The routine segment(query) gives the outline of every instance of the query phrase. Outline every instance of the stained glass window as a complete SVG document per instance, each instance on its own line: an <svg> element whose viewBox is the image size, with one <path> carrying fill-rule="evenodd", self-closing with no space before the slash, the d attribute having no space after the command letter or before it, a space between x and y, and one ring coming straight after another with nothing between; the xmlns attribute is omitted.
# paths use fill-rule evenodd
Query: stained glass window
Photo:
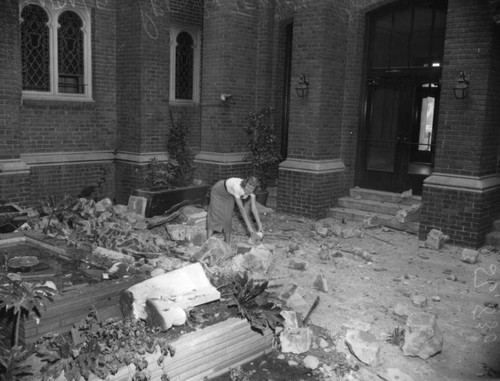
<svg viewBox="0 0 500 381"><path fill-rule="evenodd" d="M83 83L84 65L84 55L83 34L81 30L82 26L82 21L78 15L70 11L66 11L59 16L58 42L58 52L59 92L66 93L84 93Z"/></svg>
<svg viewBox="0 0 500 381"><path fill-rule="evenodd" d="M42 8L36 5L29 5L24 7L21 13L21 36L22 48L21 52L22 68L22 90L46 91L50 91L50 54L49 39L48 16Z"/></svg>
<svg viewBox="0 0 500 381"><path fill-rule="evenodd" d="M193 74L194 62L193 39L189 33L185 32L181 32L177 37L176 53L175 78L175 98L180 99L189 100L193 99Z"/></svg>

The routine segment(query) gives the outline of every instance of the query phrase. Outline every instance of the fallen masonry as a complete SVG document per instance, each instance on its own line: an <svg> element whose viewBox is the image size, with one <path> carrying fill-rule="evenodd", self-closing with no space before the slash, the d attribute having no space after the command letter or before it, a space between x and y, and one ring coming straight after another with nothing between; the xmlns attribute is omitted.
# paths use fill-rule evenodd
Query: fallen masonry
<svg viewBox="0 0 500 381"><path fill-rule="evenodd" d="M62 281L61 295L71 295L71 305L88 310L91 306L80 303L82 292L92 290L87 299L91 303L100 291L109 291L116 282L122 282L121 289L114 288L113 299L104 297L98 307L107 312L102 317L137 317L156 332L158 337L173 335L169 342L172 352L158 363L158 352L141 355L147 366L140 362L123 363L109 380L126 380L132 373L148 371L152 380L160 380L166 373L170 380L200 380L205 377L212 378L245 366L263 354L273 353L293 371L306 370L305 379L371 380L376 379L417 381L439 379L429 372L419 379L412 370L401 365L406 357L415 364L435 361L452 349L446 345L447 321L433 311L448 299L439 289L446 281L460 288L464 275L455 268L445 271L430 293L422 287L423 280L410 272L434 256L439 257L448 237L437 230L431 232L423 246L414 245L418 253L407 257L409 266L389 278L383 288L385 293L398 295L397 303L378 306L374 313L367 301L375 276L391 271L386 252L399 249L391 239L389 229L379 227L375 218L364 224L348 224L330 219L312 223L304 219L290 217L279 231L266 222L267 232L263 239L252 240L236 229L236 243L228 246L219 235L206 239L204 209L196 206L185 206L168 215L143 218L140 199L126 207L104 200L98 203L80 199L73 207L79 211L79 219L69 224L63 219L51 219L48 215L30 216L29 232L17 233L26 237L43 234L64 256L78 249L87 253L81 261L83 272L92 276L96 283L82 286L71 282L69 277ZM488 252L463 249L456 258L460 265L472 271L488 256ZM345 272L349 272L357 282L368 286L363 295L354 295L338 279ZM44 325L44 319L59 319L58 310L50 307L42 314L38 328ZM390 319L394 331L382 332L376 327L377 321ZM352 319L342 325L334 320L353 311L364 321ZM60 329L69 330L76 322L68 318L70 308L63 307L66 325ZM327 330L329 318L339 328ZM264 218L270 218L272 211L263 209ZM21 279L35 279L35 274L25 274ZM321 327L314 325L317 320L328 323ZM361 303L351 311L345 306ZM490 279L486 277L485 284L492 289ZM99 268L90 268L89 263L97 263ZM297 234L300 225L306 233ZM356 302L346 299L347 292ZM484 283L478 278L477 289Z"/></svg>

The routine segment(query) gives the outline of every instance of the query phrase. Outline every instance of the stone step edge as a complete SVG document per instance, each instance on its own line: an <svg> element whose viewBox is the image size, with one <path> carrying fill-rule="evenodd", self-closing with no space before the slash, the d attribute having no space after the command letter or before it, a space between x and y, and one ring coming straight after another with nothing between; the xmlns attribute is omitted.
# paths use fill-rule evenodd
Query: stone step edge
<svg viewBox="0 0 500 381"><path fill-rule="evenodd" d="M349 188L349 196L352 198L356 198L356 195L360 196L363 199L397 203L406 205L411 204L421 204L421 196L413 195L407 197L403 197L401 193L397 193L370 189L364 188Z"/></svg>
<svg viewBox="0 0 500 381"><path fill-rule="evenodd" d="M328 213L330 217L337 218L343 215L347 220L351 220L355 222L361 222L371 217L377 217L379 220L381 225L400 230L406 231L414 234L418 234L419 228L419 222L408 222L403 224L394 219L394 215L383 214L374 212L362 211L356 209L352 209L339 207L333 207L329 209Z"/></svg>
<svg viewBox="0 0 500 381"><path fill-rule="evenodd" d="M382 213L383 214L392 215L396 215L397 211L402 210L409 210L414 206L419 204L399 204L397 203L380 201L376 200L358 199L350 197L340 197L337 201L339 207L350 208L354 209L355 208L364 211L375 213L379 213L381 212L374 212L373 209L385 209L391 213ZM351 205L351 207L346 205Z"/></svg>

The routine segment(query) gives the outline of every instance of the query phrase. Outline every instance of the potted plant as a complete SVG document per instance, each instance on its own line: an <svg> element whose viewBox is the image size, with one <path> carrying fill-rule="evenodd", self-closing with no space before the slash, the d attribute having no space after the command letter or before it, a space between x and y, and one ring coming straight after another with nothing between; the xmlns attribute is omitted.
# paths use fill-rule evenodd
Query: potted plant
<svg viewBox="0 0 500 381"><path fill-rule="evenodd" d="M145 189L136 189L133 194L137 196L145 197L147 201L145 216L149 218L153 216L162 214L174 207L189 204L202 204L206 203L206 197L208 189L207 185L199 184L195 184L194 177L193 160L194 156L188 146L187 141L187 137L188 129L181 124L173 124L167 138L167 149L169 160L163 162L154 157L149 161L144 178L147 188Z"/></svg>
<svg viewBox="0 0 500 381"><path fill-rule="evenodd" d="M272 171L281 160L281 156L276 150L276 144L277 138L274 132L273 113L276 108L268 106L256 112L250 112L247 116L247 123L243 128L249 139L246 145L248 150L248 154L244 156L243 160L251 164L252 174L258 178L260 183L260 191L257 195L258 201L265 206L268 193L267 189L269 182L272 177Z"/></svg>

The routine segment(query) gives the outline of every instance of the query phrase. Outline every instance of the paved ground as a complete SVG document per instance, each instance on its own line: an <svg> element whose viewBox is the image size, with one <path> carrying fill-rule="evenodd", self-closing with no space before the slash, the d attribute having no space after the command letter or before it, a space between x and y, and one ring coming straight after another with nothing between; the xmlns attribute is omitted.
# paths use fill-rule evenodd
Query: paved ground
<svg viewBox="0 0 500 381"><path fill-rule="evenodd" d="M497 307L500 300L500 255L494 248L481 248L477 264L462 263L462 249L445 244L439 251L425 248L415 235L381 227L356 231L359 226L348 221L344 223L330 219L315 222L307 219L271 212L261 215L266 234L263 243L275 245L275 259L268 276L277 294L295 283L306 304L296 309L304 316L319 295L320 303L311 315L310 323L325 328L329 336L330 348L320 356L320 365L315 372L319 379L322 373L317 370L340 352L345 352L350 361L358 363L368 373L357 375L358 379L388 379L387 372L388 368L398 369L415 381L445 381L487 379L500 379L500 313ZM444 338L443 351L426 360L416 357L405 356L399 347L386 342L389 333L398 327L405 328L405 320L394 313L395 306L406 307L410 312L423 311L436 313ZM374 367L365 366L350 354L344 342L347 327L366 329L376 337L380 346L381 365ZM328 292L317 291L312 284L315 276L321 273L326 277ZM235 223L236 228L232 245L247 239L242 227ZM305 270L294 270L289 267L291 259L308 262ZM427 305L421 308L412 303L413 295L421 295L427 298ZM350 238L343 238L331 233L340 226L348 233L358 233ZM371 254L372 262L351 253L355 247ZM290 246L298 248L294 253L290 252ZM297 358L302 360L307 353ZM325 259L326 251L331 254Z"/></svg>

